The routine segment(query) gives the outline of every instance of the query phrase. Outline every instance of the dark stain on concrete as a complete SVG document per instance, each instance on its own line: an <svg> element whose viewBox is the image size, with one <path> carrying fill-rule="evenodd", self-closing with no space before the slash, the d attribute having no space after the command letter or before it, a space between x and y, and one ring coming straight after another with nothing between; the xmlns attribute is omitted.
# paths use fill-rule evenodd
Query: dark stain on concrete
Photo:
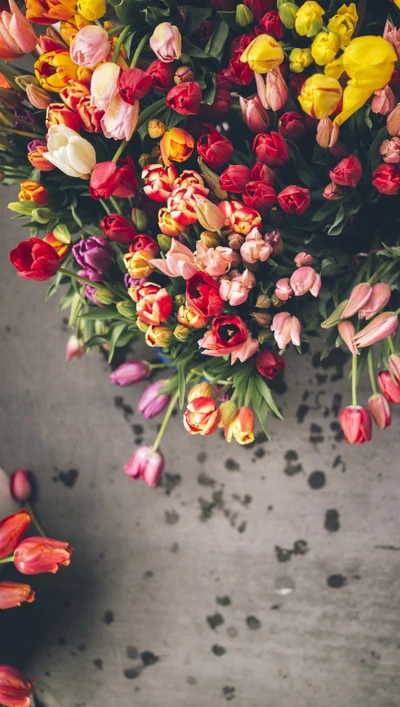
<svg viewBox="0 0 400 707"><path fill-rule="evenodd" d="M104 612L103 618L103 622L107 625L109 625L113 623L114 619L114 612L110 610L108 610Z"/></svg>
<svg viewBox="0 0 400 707"><path fill-rule="evenodd" d="M298 460L298 455L296 451L292 449L288 449L285 454L285 458L286 464L283 470L285 474L289 476L293 476L298 473L301 473L303 470L302 464Z"/></svg>
<svg viewBox="0 0 400 707"><path fill-rule="evenodd" d="M164 490L166 495L170 495L174 491L176 487L180 485L182 478L180 474L173 474L166 472L162 476L160 485Z"/></svg>
<svg viewBox="0 0 400 707"><path fill-rule="evenodd" d="M231 598L227 595L222 595L224 596L216 597L216 603L221 606L227 606L231 604Z"/></svg>
<svg viewBox="0 0 400 707"><path fill-rule="evenodd" d="M314 444L318 444L324 442L323 428L319 425L315 423L312 423L310 427L310 435L309 439L310 443Z"/></svg>
<svg viewBox="0 0 400 707"><path fill-rule="evenodd" d="M114 405L118 410L122 411L125 420L129 422L129 418L134 414L133 408L130 405L125 403L123 397L121 396L118 396L114 397Z"/></svg>
<svg viewBox="0 0 400 707"><path fill-rule="evenodd" d="M316 470L309 475L308 479L308 483L311 488L315 490L320 489L324 487L326 483L326 474L322 471Z"/></svg>
<svg viewBox="0 0 400 707"><path fill-rule="evenodd" d="M335 420L331 422L330 427L330 428L334 434L334 440L337 442L342 442L344 438L343 431L339 422Z"/></svg>
<svg viewBox="0 0 400 707"><path fill-rule="evenodd" d="M214 644L211 649L212 653L217 656L219 657L225 654L226 653L226 649L224 647L217 644Z"/></svg>
<svg viewBox="0 0 400 707"><path fill-rule="evenodd" d="M204 472L202 472L198 475L197 480L198 484L204 486L209 486L214 487L216 484L216 480L209 476Z"/></svg>
<svg viewBox="0 0 400 707"><path fill-rule="evenodd" d="M246 617L246 624L248 628L252 630L256 630L260 629L262 625L260 620L256 617L251 615Z"/></svg>
<svg viewBox="0 0 400 707"><path fill-rule="evenodd" d="M346 465L341 456L342 455L337 455L334 460L332 464L332 468L334 469L341 465L342 469L342 473L346 471Z"/></svg>
<svg viewBox="0 0 400 707"><path fill-rule="evenodd" d="M103 668L103 660L99 658L97 658L93 660L93 663L98 670L102 670Z"/></svg>
<svg viewBox="0 0 400 707"><path fill-rule="evenodd" d="M135 679L139 677L141 672L140 669L131 667L133 668L128 668L124 670L124 676L128 679Z"/></svg>
<svg viewBox="0 0 400 707"><path fill-rule="evenodd" d="M281 563L289 561L293 555L294 556L303 555L307 553L309 549L308 543L303 540L297 540L294 544L292 549L288 549L275 545L275 551L276 559Z"/></svg>
<svg viewBox="0 0 400 707"><path fill-rule="evenodd" d="M212 630L215 630L224 623L224 619L222 615L218 612L214 614L206 617L206 620L209 626Z"/></svg>
<svg viewBox="0 0 400 707"><path fill-rule="evenodd" d="M140 655L143 665L147 667L151 666L155 664L159 661L159 656L155 655L152 651L146 650L142 652L141 651Z"/></svg>
<svg viewBox="0 0 400 707"><path fill-rule="evenodd" d="M222 690L222 694L228 702L234 699L236 695L235 692L235 687L229 686L224 686Z"/></svg>
<svg viewBox="0 0 400 707"><path fill-rule="evenodd" d="M165 511L164 514L165 522L169 525L174 525L178 523L180 519L180 517L176 510L173 509L169 511Z"/></svg>
<svg viewBox="0 0 400 707"><path fill-rule="evenodd" d="M58 474L58 479L68 488L73 488L79 476L79 472L76 468L72 468L66 471L60 471Z"/></svg>
<svg viewBox="0 0 400 707"><path fill-rule="evenodd" d="M296 413L297 422L300 424L302 423L309 412L310 408L310 406L304 403L301 403L298 407Z"/></svg>
<svg viewBox="0 0 400 707"><path fill-rule="evenodd" d="M138 650L135 646L129 645L126 648L126 654L129 659L135 660L138 658L139 654Z"/></svg>
<svg viewBox="0 0 400 707"><path fill-rule="evenodd" d="M347 582L347 578L341 574L332 574L334 575L330 575L327 579L327 583L330 588L339 588L343 587L346 583Z"/></svg>
<svg viewBox="0 0 400 707"><path fill-rule="evenodd" d="M225 462L225 468L229 471L240 471L240 466L235 460L231 458L227 458Z"/></svg>
<svg viewBox="0 0 400 707"><path fill-rule="evenodd" d="M328 509L326 512L324 525L325 529L329 532L336 532L340 529L339 514L336 509Z"/></svg>

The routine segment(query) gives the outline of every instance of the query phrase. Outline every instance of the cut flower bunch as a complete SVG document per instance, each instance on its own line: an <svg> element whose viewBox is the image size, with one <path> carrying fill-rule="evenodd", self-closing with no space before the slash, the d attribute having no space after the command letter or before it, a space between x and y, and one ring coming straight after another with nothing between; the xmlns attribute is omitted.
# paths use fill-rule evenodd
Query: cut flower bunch
<svg viewBox="0 0 400 707"><path fill-rule="evenodd" d="M111 381L124 386L164 368L171 377L149 384L138 406L146 418L167 410L154 446L138 448L124 468L129 475L156 486L164 465L159 446L171 413L179 401L186 431L208 436L221 427L228 442L252 443L256 416L268 436L268 412L281 416L268 384L285 365L283 354L292 343L298 350L312 337L324 337L323 358L336 346L345 345L352 354L352 401L339 415L346 440L352 443L371 440L372 420L383 430L391 421L390 403L400 403L400 355L397 342L400 272L399 204L400 184L400 2L365 0L344 4L331 0L296 3L283 0L201 0L185 5L173 0L27 0L24 12L11 0L9 11L2 11L0 23L1 176L5 184L20 184L19 200L8 205L31 234L11 251L10 258L20 277L39 281L51 279L49 296L65 285L60 307L70 309L70 325L77 330L67 345L67 359L99 346L108 350L110 362L116 350L141 334L162 362L129 361L112 372ZM365 368L370 373L371 395L365 407L357 399L357 385ZM14 63L26 52L35 54L34 73L27 73Z"/></svg>

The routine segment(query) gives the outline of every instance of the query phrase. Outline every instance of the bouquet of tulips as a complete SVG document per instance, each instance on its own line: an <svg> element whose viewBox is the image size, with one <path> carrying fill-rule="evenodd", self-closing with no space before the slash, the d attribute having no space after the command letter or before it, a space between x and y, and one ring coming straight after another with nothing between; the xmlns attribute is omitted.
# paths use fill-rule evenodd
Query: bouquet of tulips
<svg viewBox="0 0 400 707"><path fill-rule="evenodd" d="M400 356L395 336L398 325L400 273L399 205L400 181L400 31L399 0L362 1L343 4L334 0L295 2L283 0L197 0L188 4L164 0L27 0L25 13L11 0L10 11L2 11L0 23L1 88L0 139L2 178L5 184L20 183L19 199L8 206L31 232L9 255L20 277L35 280L51 279L48 296L65 287L60 306L70 309L70 325L76 330L67 347L67 359L99 346L108 350L110 362L116 350L141 334L152 351L151 361L128 361L112 372L111 380L126 386L162 367L171 372L169 379L150 384L139 403L139 410L149 418L167 408L155 445L137 449L124 468L129 475L156 486L164 463L158 448L171 413L179 401L186 431L207 436L222 427L228 442L252 443L256 416L268 437L268 413L281 414L272 397L270 382L285 366L283 354L291 343L299 350L312 337L324 337L323 358L336 346L347 346L352 356L352 402L339 415L345 438L351 443L371 440L372 419L382 430L391 423L390 403L400 403ZM372 393L365 407L357 400L357 385L367 363ZM28 51L35 55L34 73L27 73L13 62ZM48 26L41 35L33 25Z"/></svg>

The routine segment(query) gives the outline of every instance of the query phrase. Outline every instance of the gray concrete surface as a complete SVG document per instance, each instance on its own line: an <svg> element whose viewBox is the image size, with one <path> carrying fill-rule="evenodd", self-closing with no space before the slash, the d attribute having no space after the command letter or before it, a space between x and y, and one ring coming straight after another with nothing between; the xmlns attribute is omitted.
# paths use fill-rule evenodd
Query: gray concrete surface
<svg viewBox="0 0 400 707"><path fill-rule="evenodd" d="M0 662L13 662L38 679L38 694L46 707L220 707L228 703L236 707L392 707L400 706L399 533L399 410L395 410L393 427L384 433L374 431L374 444L351 447L341 440L333 409L348 401L346 375L340 358L328 368L315 367L318 345L301 358L290 354L286 382L277 396L286 422L272 421L273 441L246 448L226 444L218 434L207 440L186 436L178 416L173 419L163 446L167 462L164 485L154 491L125 477L121 467L139 439L152 441L158 421L146 422L133 410L144 385L119 390L108 382L108 365L96 354L65 365L64 354L68 332L54 301L44 304L45 285L20 281L8 261L8 252L25 234L4 208L11 192L1 189L1 280L1 465L9 469L26 465L36 473L38 484L37 510L49 535L71 542L75 549L71 565L54 576L39 576L31 580L37 592L36 604L1 613Z"/></svg>

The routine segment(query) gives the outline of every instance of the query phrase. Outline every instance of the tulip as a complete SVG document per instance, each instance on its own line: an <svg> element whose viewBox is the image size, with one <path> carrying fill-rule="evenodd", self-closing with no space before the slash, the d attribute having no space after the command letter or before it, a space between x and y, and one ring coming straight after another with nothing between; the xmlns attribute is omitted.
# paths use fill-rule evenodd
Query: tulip
<svg viewBox="0 0 400 707"><path fill-rule="evenodd" d="M169 277L182 277L186 280L193 276L197 271L197 267L194 260L194 254L188 247L182 244L177 240L173 240L170 248L166 255L165 259L155 259L150 261L152 265L160 270Z"/></svg>
<svg viewBox="0 0 400 707"><path fill-rule="evenodd" d="M47 108L46 113L46 127L49 128L55 125L64 125L78 133L81 125L80 118L74 111L70 110L62 103L50 103Z"/></svg>
<svg viewBox="0 0 400 707"><path fill-rule="evenodd" d="M297 11L295 21L295 29L298 34L302 36L312 37L318 34L322 27L323 22L322 18L325 12L320 5L312 0L307 0Z"/></svg>
<svg viewBox="0 0 400 707"><path fill-rule="evenodd" d="M174 76L174 80L175 84L179 84L183 82L191 82L195 80L195 76L193 70L188 66L180 66L175 72Z"/></svg>
<svg viewBox="0 0 400 707"><path fill-rule="evenodd" d="M302 116L298 113L294 111L289 111L280 116L278 123L278 129L280 134L286 139L296 143L300 141L304 136L306 132L306 128Z"/></svg>
<svg viewBox="0 0 400 707"><path fill-rule="evenodd" d="M145 337L145 341L148 346L155 347L167 348L171 344L174 339L173 333L170 327L166 326L148 326Z"/></svg>
<svg viewBox="0 0 400 707"><path fill-rule="evenodd" d="M85 239L82 239L75 244L72 249L74 257L78 263L84 270L84 276L94 281L101 281L105 272L110 266L113 252L110 243L102 237L98 236L92 236Z"/></svg>
<svg viewBox="0 0 400 707"><path fill-rule="evenodd" d="M348 406L342 410L339 416L339 420L341 424L345 439L351 444L360 443L371 440L372 434L372 427L370 414L367 409L361 406Z"/></svg>
<svg viewBox="0 0 400 707"><path fill-rule="evenodd" d="M97 20L102 17L106 12L106 0L78 0L77 7L78 13L90 21L93 22Z"/></svg>
<svg viewBox="0 0 400 707"><path fill-rule="evenodd" d="M245 241L240 248L240 253L243 259L246 263L253 264L258 261L265 262L272 255L272 246L264 240L257 228L253 228L246 237Z"/></svg>
<svg viewBox="0 0 400 707"><path fill-rule="evenodd" d="M7 581L5 582L0 582L0 609L8 609L20 606L24 602L29 603L33 602L35 598L35 593L29 585ZM1 681L0 683L0 699L1 697Z"/></svg>
<svg viewBox="0 0 400 707"><path fill-rule="evenodd" d="M106 138L112 138L116 140L130 140L138 122L139 110L139 103L138 101L133 105L126 103L118 92L114 97L109 108L106 111L101 120L101 127Z"/></svg>
<svg viewBox="0 0 400 707"><path fill-rule="evenodd" d="M352 155L341 160L335 168L329 172L329 176L334 183L343 186L356 187L362 177L363 172L361 164L355 155Z"/></svg>
<svg viewBox="0 0 400 707"><path fill-rule="evenodd" d="M306 68L312 64L313 60L310 48L294 48L290 53L289 58L290 64L290 68L291 72L300 74Z"/></svg>
<svg viewBox="0 0 400 707"><path fill-rule="evenodd" d="M285 28L279 16L279 12L276 10L270 10L270 2L267 11L262 16L255 29L257 34L264 33L274 37L274 38L278 40L282 40L284 36L285 32Z"/></svg>
<svg viewBox="0 0 400 707"><path fill-rule="evenodd" d="M169 107L170 108L179 114L186 116L191 115L196 115L199 111L202 98L202 91L199 84L195 81L186 81L186 82L175 85L169 92L166 98L166 102Z"/></svg>
<svg viewBox="0 0 400 707"><path fill-rule="evenodd" d="M400 138L394 136L391 140L385 139L381 144L379 151L383 158L384 162L391 164L398 164L400 161Z"/></svg>
<svg viewBox="0 0 400 707"><path fill-rule="evenodd" d="M325 118L320 120L318 124L317 131L316 140L319 145L324 148L328 148L333 147L336 143L339 137L339 126L328 118Z"/></svg>
<svg viewBox="0 0 400 707"><path fill-rule="evenodd" d="M302 266L295 271L290 278L290 284L296 297L297 296L301 296L309 292L315 297L317 297L321 287L321 278L311 266Z"/></svg>
<svg viewBox="0 0 400 707"><path fill-rule="evenodd" d="M197 198L205 198L209 191L203 187L193 185L193 186L175 188L167 200L167 208L172 218L179 224L184 227L188 225L196 223L198 219L195 208L196 206Z"/></svg>
<svg viewBox="0 0 400 707"><path fill-rule="evenodd" d="M47 91L40 87L32 83L28 85L26 89L27 97L32 106L39 109L46 109L51 102L51 98Z"/></svg>
<svg viewBox="0 0 400 707"><path fill-rule="evenodd" d="M318 33L315 37L311 46L311 52L314 62L320 66L324 66L330 62L333 61L340 48L340 38L338 34L334 32L327 32L323 31Z"/></svg>
<svg viewBox="0 0 400 707"><path fill-rule="evenodd" d="M379 193L393 196L398 194L400 191L400 169L399 164L391 164L383 163L376 168L372 174L372 183Z"/></svg>
<svg viewBox="0 0 400 707"><path fill-rule="evenodd" d="M371 104L371 108L372 112L378 114L382 115L386 115L394 109L396 105L396 99L394 94L390 86L385 86L385 87L374 92L374 97Z"/></svg>
<svg viewBox="0 0 400 707"><path fill-rule="evenodd" d="M224 217L218 206L204 197L195 198L195 202L194 209L200 225L208 231L215 232L219 231L222 227L224 222Z"/></svg>
<svg viewBox="0 0 400 707"><path fill-rule="evenodd" d="M206 382L202 382L189 389L191 390L188 392L187 399L189 403L197 398L212 397L213 387L210 383Z"/></svg>
<svg viewBox="0 0 400 707"><path fill-rule="evenodd" d="M37 43L37 38L31 24L22 13L14 0L9 0L10 13L5 10L1 11L0 24L0 58L4 60L11 60L19 57L34 50Z"/></svg>
<svg viewBox="0 0 400 707"><path fill-rule="evenodd" d="M152 273L154 266L150 263L153 256L151 252L144 250L138 250L124 254L123 259L130 276L135 280L146 278Z"/></svg>
<svg viewBox="0 0 400 707"><path fill-rule="evenodd" d="M262 34L255 38L245 49L240 58L240 61L247 64L254 71L261 74L265 73L277 67L283 62L284 56L283 49L273 36L272 37L267 34Z"/></svg>
<svg viewBox="0 0 400 707"><path fill-rule="evenodd" d="M148 132L149 136L153 139L157 139L161 137L165 133L166 127L165 123L155 118L149 121L148 126Z"/></svg>
<svg viewBox="0 0 400 707"><path fill-rule="evenodd" d="M391 373L388 371L381 371L378 375L378 384L380 389L382 393L386 399L395 404L400 404L400 381L396 379L396 380L393 379Z"/></svg>
<svg viewBox="0 0 400 707"><path fill-rule="evenodd" d="M33 201L39 206L46 206L49 202L49 193L47 189L42 185L38 182L33 180L26 180L20 183L21 190L18 195L18 199L21 201Z"/></svg>
<svg viewBox="0 0 400 707"><path fill-rule="evenodd" d="M157 25L149 41L149 45L159 60L165 63L170 63L180 58L182 49L182 40L181 35L177 27L167 22L164 22Z"/></svg>
<svg viewBox="0 0 400 707"><path fill-rule="evenodd" d="M251 179L251 171L246 165L229 165L219 177L219 184L222 189L232 193L242 193L247 184Z"/></svg>
<svg viewBox="0 0 400 707"><path fill-rule="evenodd" d="M132 296L137 305L137 313L139 318L148 325L158 325L168 319L172 311L172 300L166 289L162 288L158 285L147 282L133 289Z"/></svg>
<svg viewBox="0 0 400 707"><path fill-rule="evenodd" d="M143 393L139 401L137 408L138 412L148 419L150 419L162 412L169 402L171 396L166 394L160 393L165 384L165 381L156 381L148 386Z"/></svg>
<svg viewBox="0 0 400 707"><path fill-rule="evenodd" d="M49 161L70 177L81 178L87 179L90 173L94 168L96 164L96 154L92 145L73 130L63 125L53 125L48 132L48 151L42 155Z"/></svg>
<svg viewBox="0 0 400 707"><path fill-rule="evenodd" d="M395 137L400 135L400 102L395 107L390 113L387 118L387 130L390 136Z"/></svg>
<svg viewBox="0 0 400 707"><path fill-rule="evenodd" d="M33 486L31 474L27 469L19 469L10 474L10 492L12 496L16 501L23 502L31 498L33 491Z"/></svg>
<svg viewBox="0 0 400 707"><path fill-rule="evenodd" d="M155 487L159 481L164 465L164 457L158 452L153 452L152 447L148 446L144 446L136 449L133 454L123 468L124 468L125 473L133 479L143 479L148 486Z"/></svg>
<svg viewBox="0 0 400 707"><path fill-rule="evenodd" d="M359 332L358 332L354 338L355 342L358 347L364 347L369 346L388 337L397 329L398 323L398 316L392 312L384 312L375 317L370 323Z"/></svg>
<svg viewBox="0 0 400 707"><path fill-rule="evenodd" d="M9 253L9 259L17 270L20 277L27 279L38 281L44 281L55 275L61 264L60 258L54 248L40 239L32 236L28 241L21 241L18 246Z"/></svg>
<svg viewBox="0 0 400 707"><path fill-rule="evenodd" d="M258 340L254 339L251 335L242 319L236 315L226 315L215 317L212 322L211 329L204 334L203 338L198 341L199 346L204 348L203 354L218 357L230 354L232 364L239 360L242 362L252 357L257 350L259 345Z"/></svg>
<svg viewBox="0 0 400 707"><path fill-rule="evenodd" d="M239 97L240 106L243 119L246 125L251 132L256 133L263 132L267 130L269 126L270 120L267 110L263 106L258 96L250 98Z"/></svg>
<svg viewBox="0 0 400 707"><path fill-rule="evenodd" d="M356 345L355 346L354 338L356 331L353 323L347 320L338 322L338 330L339 334L350 351L353 356L357 356L359 352Z"/></svg>
<svg viewBox="0 0 400 707"><path fill-rule="evenodd" d="M297 5L295 3L288 1L284 0L279 6L279 16L284 26L288 29L292 30L295 26L295 20L298 9Z"/></svg>
<svg viewBox="0 0 400 707"><path fill-rule="evenodd" d="M174 86L174 77L177 62L167 64L157 59L148 66L146 73L152 78L153 88L163 91L167 91Z"/></svg>
<svg viewBox="0 0 400 707"><path fill-rule="evenodd" d="M372 286L372 290L369 298L365 304L358 310L358 316L360 319L364 318L367 320L371 319L375 315L388 304L391 296L391 289L386 283L377 283Z"/></svg>
<svg viewBox="0 0 400 707"><path fill-rule="evenodd" d="M230 269L232 265L234 257L234 251L230 248L220 246L207 248L201 240L198 240L196 244L196 261L198 268L215 278L226 274Z"/></svg>
<svg viewBox="0 0 400 707"><path fill-rule="evenodd" d="M389 355L389 359L388 361L390 370L397 381L400 382L400 354L396 353Z"/></svg>
<svg viewBox="0 0 400 707"><path fill-rule="evenodd" d="M289 160L289 148L285 139L277 132L272 131L269 133L259 133L254 139L252 145L252 151L255 153L257 160L271 167L277 167L282 166Z"/></svg>
<svg viewBox="0 0 400 707"><path fill-rule="evenodd" d="M123 70L119 73L118 84L118 90L123 100L129 104L134 105L136 101L142 99L149 91L153 83L153 79L149 73L137 68L132 68L127 70Z"/></svg>
<svg viewBox="0 0 400 707"><path fill-rule="evenodd" d="M343 319L351 317L366 305L370 298L372 293L372 288L370 284L366 282L360 283L353 288L350 294L350 296L345 308L342 314Z"/></svg>
<svg viewBox="0 0 400 707"><path fill-rule="evenodd" d="M176 222L166 208L161 208L158 213L158 226L162 234L171 237L176 237L181 234L185 227L184 225L181 225Z"/></svg>
<svg viewBox="0 0 400 707"><path fill-rule="evenodd" d="M377 426L382 430L391 425L391 412L389 403L384 395L378 393L369 397L368 402L369 409L373 419Z"/></svg>
<svg viewBox="0 0 400 707"><path fill-rule="evenodd" d="M288 88L278 67L267 73L265 83L261 74L256 73L255 76L258 94L262 105L265 109L271 109L275 112L281 110L285 105L288 99Z"/></svg>
<svg viewBox="0 0 400 707"><path fill-rule="evenodd" d="M90 180L90 196L95 199L108 198L111 196L116 196L122 198L126 198L134 196L138 185L138 181L134 169L132 160L129 156L126 160L120 160L116 163L111 161L107 162L97 163L94 168Z"/></svg>
<svg viewBox="0 0 400 707"><path fill-rule="evenodd" d="M276 175L273 169L269 167L265 164L261 162L255 162L251 170L250 177L249 181L261 181L266 182L270 184L274 184L275 179Z"/></svg>
<svg viewBox="0 0 400 707"><path fill-rule="evenodd" d="M282 190L277 196L277 199L280 206L286 213L299 215L305 212L310 207L310 193L309 189L300 187L295 185L291 185Z"/></svg>
<svg viewBox="0 0 400 707"><path fill-rule="evenodd" d="M389 83L397 58L396 52L390 43L381 37L377 36L363 36L355 38L345 49L340 58L332 62L325 67L325 72L331 78L338 79L344 71L348 77L348 83L343 92L343 103L341 112L335 117L335 121L340 125L344 122L360 108L361 108L374 92L385 87Z"/></svg>
<svg viewBox="0 0 400 707"><path fill-rule="evenodd" d="M192 136L186 131L184 129L175 127L165 132L160 142L161 155L165 164L169 165L171 160L180 163L188 160L193 153L195 142Z"/></svg>
<svg viewBox="0 0 400 707"><path fill-rule="evenodd" d="M230 305L234 307L244 303L248 298L250 290L255 286L256 282L255 276L249 270L245 269L243 273L239 274L238 271L233 270L229 273L227 278L220 279L219 294L222 300L229 302Z"/></svg>
<svg viewBox="0 0 400 707"><path fill-rule="evenodd" d="M111 109L114 99L119 94L118 89L118 81L121 69L115 62L106 62L97 66L92 75L90 87L91 97L92 104L101 110L108 111Z"/></svg>
<svg viewBox="0 0 400 707"><path fill-rule="evenodd" d="M27 144L27 157L30 162L35 169L39 169L41 171L51 171L55 169L54 165L48 162L48 160L43 156L46 151L47 153L47 145L45 141L38 140L34 140Z"/></svg>
<svg viewBox="0 0 400 707"><path fill-rule="evenodd" d="M225 428L225 439L229 442L234 438L239 444L244 445L251 444L254 440L254 426L255 420L253 411L247 407L241 407L234 418Z"/></svg>
<svg viewBox="0 0 400 707"><path fill-rule="evenodd" d="M332 182L330 182L325 188L323 192L323 197L329 200L333 201L342 199L345 195L345 192L343 188L339 186Z"/></svg>
<svg viewBox="0 0 400 707"><path fill-rule="evenodd" d="M78 339L75 335L69 337L66 347L66 362L68 362L74 358L79 358L83 356L86 352L83 347L83 343L84 343L82 339Z"/></svg>
<svg viewBox="0 0 400 707"><path fill-rule="evenodd" d="M280 349L284 349L291 342L296 346L300 346L301 324L297 317L291 315L287 312L280 312L274 316L270 330L274 332L274 337Z"/></svg>
<svg viewBox="0 0 400 707"><path fill-rule="evenodd" d="M31 575L43 573L56 573L61 565L68 566L70 563L70 557L72 553L72 549L68 543L40 536L38 537L30 537L22 541L18 546L14 555L14 562L15 566L21 574Z"/></svg>
<svg viewBox="0 0 400 707"><path fill-rule="evenodd" d="M126 245L132 243L137 234L136 230L130 220L119 214L110 214L105 216L100 223L104 235L112 241L118 243Z"/></svg>
<svg viewBox="0 0 400 707"><path fill-rule="evenodd" d="M358 15L356 7L356 3L352 2L348 5L344 4L338 9L337 14L332 16L329 20L327 26L329 31L337 33L340 38L340 48L345 49L349 44L355 30L358 20Z"/></svg>
<svg viewBox="0 0 400 707"><path fill-rule="evenodd" d="M396 52L398 59L400 59L400 30L395 27L389 20L387 20L384 29L383 34L383 38L390 42L390 43L394 48Z"/></svg>
<svg viewBox="0 0 400 707"><path fill-rule="evenodd" d="M177 318L180 323L187 328L204 328L207 323L207 318L197 312L191 308L182 305L179 309L177 313Z"/></svg>
<svg viewBox="0 0 400 707"><path fill-rule="evenodd" d="M287 364L279 353L270 349L264 349L256 356L256 367L260 375L270 380L273 380L279 371L284 369Z"/></svg>
<svg viewBox="0 0 400 707"><path fill-rule="evenodd" d="M11 666L4 665L0 665L0 699L4 707L30 707L31 703L30 697L34 688L32 682L24 677L17 669Z"/></svg>
<svg viewBox="0 0 400 707"><path fill-rule="evenodd" d="M321 119L329 117L336 109L342 97L342 89L340 84L336 78L322 74L314 74L306 80L302 87L298 100L304 112L314 118Z"/></svg>
<svg viewBox="0 0 400 707"><path fill-rule="evenodd" d="M308 266L312 265L313 261L313 257L305 252L300 252L295 256L294 261L297 267L306 266Z"/></svg>
<svg viewBox="0 0 400 707"><path fill-rule="evenodd" d="M183 419L183 423L186 430L192 434L200 434L203 436L208 436L214 432L218 425L220 413L213 398L204 396L202 397L196 397L189 401Z"/></svg>
<svg viewBox="0 0 400 707"><path fill-rule="evenodd" d="M146 361L138 360L132 360L119 365L110 375L110 381L114 384L122 386L130 385L141 380L148 377L151 371L151 367Z"/></svg>
<svg viewBox="0 0 400 707"><path fill-rule="evenodd" d="M60 260L62 260L67 256L70 251L71 246L69 242L65 242L65 240L61 241L55 236L53 232L49 232L42 240L47 243L53 247L59 257ZM70 239L69 231L67 236L66 234L66 240Z"/></svg>
<svg viewBox="0 0 400 707"><path fill-rule="evenodd" d="M70 53L71 57L75 64L86 67L90 69L95 69L97 65L104 61L110 52L110 43L108 34L103 28L96 25L87 25L78 31L71 48Z"/></svg>
<svg viewBox="0 0 400 707"><path fill-rule="evenodd" d="M201 134L196 145L198 153L205 161L209 165L213 168L217 169L223 166L230 159L234 149L232 142L219 133L212 125L206 123L207 132Z"/></svg>
<svg viewBox="0 0 400 707"><path fill-rule="evenodd" d="M277 281L274 293L277 298L281 301L286 301L293 296L293 290L290 284L289 278L282 278Z"/></svg>
<svg viewBox="0 0 400 707"><path fill-rule="evenodd" d="M72 60L68 51L60 50L43 53L34 64L35 75L41 86L46 90L57 93L69 83L77 78L77 66Z"/></svg>
<svg viewBox="0 0 400 707"><path fill-rule="evenodd" d="M12 554L20 542L32 519L32 514L25 508L19 512L9 516L0 521L0 560Z"/></svg>

